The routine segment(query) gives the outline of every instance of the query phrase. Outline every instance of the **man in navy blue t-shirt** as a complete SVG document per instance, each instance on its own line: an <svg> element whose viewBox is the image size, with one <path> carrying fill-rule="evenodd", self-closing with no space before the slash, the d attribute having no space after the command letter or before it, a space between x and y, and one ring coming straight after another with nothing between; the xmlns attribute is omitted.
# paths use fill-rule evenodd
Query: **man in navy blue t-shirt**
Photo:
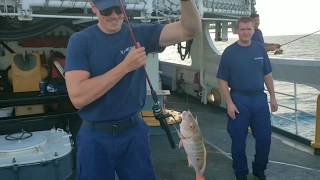
<svg viewBox="0 0 320 180"><path fill-rule="evenodd" d="M249 17L241 17L238 22L237 29L239 40L225 49L222 55L217 75L219 81L219 85L227 104L228 126L227 130L232 140L232 145L231 149L233 161L234 172L238 180L247 180L248 168L246 154L246 139L249 125L256 140L256 153L255 158L252 164L253 169L253 173L260 180L266 179L264 172L267 164L271 141L271 126L270 115L267 96L264 92L264 85L265 83L270 95L270 104L272 112L277 111L278 105L275 97L271 65L267 54L264 48L260 43L251 40L254 30L253 20Z"/></svg>
<svg viewBox="0 0 320 180"><path fill-rule="evenodd" d="M274 51L280 49L281 45L280 44L272 43L265 43L264 40L262 32L259 28L260 22L259 14L251 14L251 16L250 16L254 21L254 28L255 30L251 40L253 40L259 42L264 45L265 49L267 50L265 51Z"/></svg>
<svg viewBox="0 0 320 180"><path fill-rule="evenodd" d="M163 50L165 46L191 39L197 34L201 32L201 22L193 0L181 0L181 20L167 25L154 24L133 26L133 29L137 39L142 46L135 49L127 25L123 23L124 17L119 0L96 0L91 2L92 10L98 18L98 23L72 35L69 41L65 69L65 76L69 96L73 104L79 111L79 115L83 121L77 137L77 179L86 180L113 180L116 172L121 180L152 180L156 179L155 173L150 160L150 154L148 138L148 128L139 115L145 103L146 89L145 73L143 68L147 59L146 54Z"/></svg>

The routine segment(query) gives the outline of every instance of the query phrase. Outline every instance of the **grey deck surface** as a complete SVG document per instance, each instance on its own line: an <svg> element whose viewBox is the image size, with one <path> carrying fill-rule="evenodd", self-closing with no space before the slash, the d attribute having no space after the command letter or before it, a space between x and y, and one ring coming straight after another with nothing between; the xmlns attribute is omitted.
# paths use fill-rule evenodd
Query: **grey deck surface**
<svg viewBox="0 0 320 180"><path fill-rule="evenodd" d="M230 138L226 130L226 118L224 110L208 105L201 105L199 101L183 96L170 95L166 104L167 107L178 111L189 110L198 118L200 127L206 141L206 146L208 153L208 161L205 176L206 180L234 180L232 165L232 161L230 157ZM304 151L295 148L296 143L281 137L274 133L273 136L270 157L270 161L266 173L269 180L320 180L320 157L316 156L309 152L308 147L304 147ZM151 145L152 157L159 180L195 180L195 175L194 170L188 167L186 156L183 149L171 149L165 135L161 135L161 131L151 129ZM251 165L254 155L254 139L249 133L247 144L247 152L249 169L251 169ZM253 179L250 174L248 180ZM178 135L174 134L175 138Z"/></svg>

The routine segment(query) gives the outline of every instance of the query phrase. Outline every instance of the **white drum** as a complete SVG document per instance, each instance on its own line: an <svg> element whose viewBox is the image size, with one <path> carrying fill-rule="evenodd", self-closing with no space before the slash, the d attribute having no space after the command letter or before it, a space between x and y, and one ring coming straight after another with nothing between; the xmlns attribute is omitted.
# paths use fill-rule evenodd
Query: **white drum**
<svg viewBox="0 0 320 180"><path fill-rule="evenodd" d="M72 146L70 138L72 136L61 129L51 129L51 130L28 133L19 133L8 136L9 135L4 135L0 136L0 177L7 180L44 180L42 179L51 180L61 180L66 179L72 175Z"/></svg>

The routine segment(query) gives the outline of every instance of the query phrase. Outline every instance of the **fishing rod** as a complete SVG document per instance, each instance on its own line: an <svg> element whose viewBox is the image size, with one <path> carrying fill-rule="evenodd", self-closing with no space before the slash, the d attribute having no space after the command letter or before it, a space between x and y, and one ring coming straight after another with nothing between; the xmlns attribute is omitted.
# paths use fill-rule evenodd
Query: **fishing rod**
<svg viewBox="0 0 320 180"><path fill-rule="evenodd" d="M318 32L320 32L320 29L316 31L311 33L295 39L280 45L281 47L289 44L296 41L306 37L314 34ZM274 54L277 55L278 54L282 54L283 52L283 50L279 48L280 49L275 50Z"/></svg>
<svg viewBox="0 0 320 180"><path fill-rule="evenodd" d="M154 102L154 104L152 107L153 113L155 117L160 123L161 128L164 130L167 135L171 148L175 149L175 144L168 124L166 119L169 117L173 117L172 116L171 114L164 114L164 113L157 95L153 87L149 77L146 70L145 65L143 68L145 72L146 79L149 85L151 92L152 98ZM119 0L121 6L121 10L127 23L131 38L135 46L135 48L140 48L141 46L139 42L138 42L134 33L132 27L125 10L123 0Z"/></svg>
<svg viewBox="0 0 320 180"><path fill-rule="evenodd" d="M298 40L306 37L314 34L318 32L320 32L320 29L314 32L303 36L290 41L283 44L280 45L283 46L284 46Z"/></svg>

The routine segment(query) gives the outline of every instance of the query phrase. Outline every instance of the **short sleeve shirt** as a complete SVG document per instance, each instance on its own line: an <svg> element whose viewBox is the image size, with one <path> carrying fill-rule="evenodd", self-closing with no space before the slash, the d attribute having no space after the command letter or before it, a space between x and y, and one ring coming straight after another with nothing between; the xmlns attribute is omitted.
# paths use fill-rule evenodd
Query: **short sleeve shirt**
<svg viewBox="0 0 320 180"><path fill-rule="evenodd" d="M252 40L250 46L241 46L236 42L225 49L222 55L217 75L217 78L226 81L231 89L231 90L246 91L264 91L264 76L272 72L272 70L269 58L264 48L260 43L253 41Z"/></svg>
<svg viewBox="0 0 320 180"><path fill-rule="evenodd" d="M80 32L73 34L69 41L68 45L65 71L81 70L89 72L91 78L101 75L112 69L123 61L134 44L131 39L129 30L127 25L123 25L121 30L119 32L111 34L107 34L101 31L97 25L93 25ZM100 98L79 110L79 114L82 119L89 121L119 121L124 120L140 111L144 106L146 94L146 88L145 73L142 67L125 75L116 85ZM159 46L160 34L164 25L156 24L133 26L133 28L137 39L145 49L147 53L160 51L164 49Z"/></svg>
<svg viewBox="0 0 320 180"><path fill-rule="evenodd" d="M262 44L264 44L264 40L262 31L260 29L256 29L251 39L252 40L258 42Z"/></svg>

